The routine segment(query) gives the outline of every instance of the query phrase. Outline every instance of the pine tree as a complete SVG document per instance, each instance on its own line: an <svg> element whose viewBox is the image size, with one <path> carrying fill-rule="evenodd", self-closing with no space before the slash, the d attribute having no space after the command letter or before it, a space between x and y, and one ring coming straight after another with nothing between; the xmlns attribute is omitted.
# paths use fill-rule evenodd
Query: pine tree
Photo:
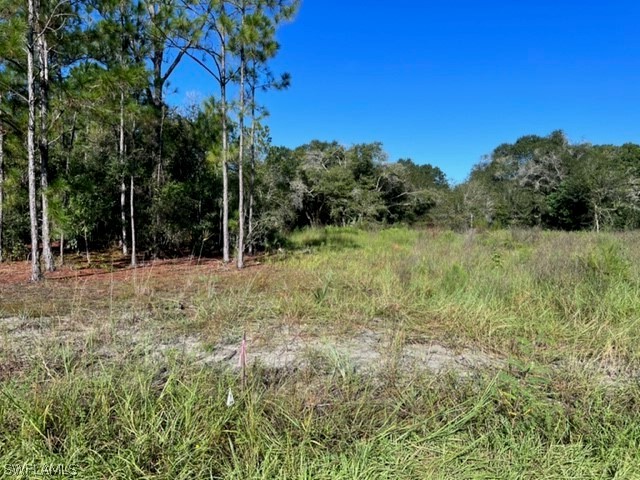
<svg viewBox="0 0 640 480"><path fill-rule="evenodd" d="M38 81L39 101L39 115L40 125L38 139L40 163L41 215L42 255L46 270L50 272L54 270L54 262L51 247L51 242L48 195L49 179L49 94L50 90L49 71L49 45L47 39L47 26L52 18L43 18L36 8L37 46L39 69Z"/></svg>
<svg viewBox="0 0 640 480"><path fill-rule="evenodd" d="M28 13L26 47L27 57L27 80L28 102L27 146L28 169L29 205L31 245L31 281L35 282L41 280L41 273L39 261L39 250L38 246L39 242L36 191L35 141L36 125L36 104L35 87L36 77L34 64L36 53L36 0L28 0Z"/></svg>
<svg viewBox="0 0 640 480"><path fill-rule="evenodd" d="M237 262L237 268L244 268L245 234L245 219L244 156L245 137L244 124L246 104L245 93L245 86L248 70L254 78L249 83L252 88L251 102L252 106L252 117L255 121L255 87L257 80L259 63L264 65L276 54L278 47L275 37L276 28L282 21L290 19L295 13L299 2L294 2L267 0L239 0L237 6L240 18L237 33L235 38L236 48L240 63L239 70L239 105L238 109L239 131L239 156L238 160L239 222ZM255 178L255 129L252 121L252 135L249 215L250 239L253 233L253 185ZM248 64L252 64L253 68L249 69ZM288 75L286 81L288 85Z"/></svg>
<svg viewBox="0 0 640 480"><path fill-rule="evenodd" d="M246 46L248 42L251 31L245 28L245 21L247 12L245 0L240 0L240 20L239 43L238 47L240 62L239 85L239 108L238 113L239 127L238 174L238 194L239 202L238 213L239 217L238 228L237 265L238 270L244 268L244 235L245 231L244 184L243 166L244 164L244 127L245 105L245 84L246 60Z"/></svg>
<svg viewBox="0 0 640 480"><path fill-rule="evenodd" d="M229 37L234 27L233 20L227 11L227 2L223 0L204 0L196 6L197 16L203 23L202 37L198 43L194 45L192 51L187 50L187 54L209 74L218 84L220 91L220 100L219 104L221 120L221 134L222 138L221 155L221 164L223 185L222 200L222 236L223 262L226 264L230 262L229 207L229 133L227 89L231 80L228 61Z"/></svg>
<svg viewBox="0 0 640 480"><path fill-rule="evenodd" d="M147 88L147 95L151 102L155 115L155 146L154 150L155 162L155 170L153 174L154 194L153 199L156 203L161 189L165 181L165 171L163 147L164 124L167 116L167 110L164 98L165 88L171 76L184 57L199 42L204 25L204 17L189 14L192 10L189 0L183 3L176 0L157 1L151 0L141 0L136 24L140 27L140 41L134 55L139 64L147 60L152 65L151 82ZM161 222L160 214L156 211L153 228L154 250L158 251Z"/></svg>

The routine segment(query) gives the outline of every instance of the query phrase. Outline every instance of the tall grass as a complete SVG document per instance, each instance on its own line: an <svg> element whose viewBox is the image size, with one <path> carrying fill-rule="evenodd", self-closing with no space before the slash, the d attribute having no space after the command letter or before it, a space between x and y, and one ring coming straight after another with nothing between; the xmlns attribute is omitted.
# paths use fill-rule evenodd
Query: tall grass
<svg viewBox="0 0 640 480"><path fill-rule="evenodd" d="M374 382L371 378L361 376L308 378L308 372L268 372L253 370L245 392L228 372L200 369L174 362L159 370L157 365L130 364L126 372L119 368L107 368L90 374L71 370L52 377L36 370L28 382L5 382L0 399L0 464L63 464L76 469L82 478L464 478L632 478L639 470L640 427L638 420L637 387L624 387L613 395L601 388L595 388L586 381L563 385L559 394L552 394L554 386L534 387L508 376L473 381L422 376ZM229 387L236 392L236 403L228 408L224 401Z"/></svg>
<svg viewBox="0 0 640 480"><path fill-rule="evenodd" d="M616 359L627 364L638 364L640 348L640 264L640 235L519 231L509 231L460 234L390 228L375 234L352 230L301 231L291 240L303 253L309 244L316 254L298 253L287 264L301 280L296 308L317 321L333 323L336 328L345 330L370 323L372 317L379 317L391 326L400 324L412 335L442 338L454 343L468 343L509 355L533 355L537 360L559 355Z"/></svg>
<svg viewBox="0 0 640 480"><path fill-rule="evenodd" d="M460 234L397 228L374 232L331 228L295 232L286 251L262 259L262 265L239 273L188 273L178 282L159 281L144 273L129 281L93 287L84 284L58 287L71 294L57 300L52 284L44 284L46 306L16 291L8 298L0 294L5 315L22 314L11 325L30 325L20 334L4 326L0 374L0 471L5 477L38 466L65 465L79 478L410 479L640 478L640 385L638 381L640 298L640 234L560 233L522 230ZM341 354L309 352L304 367L268 368L252 364L244 390L237 372L197 361L193 352L162 347L177 338L196 337L209 347L238 340L245 331L266 349L284 327L308 338L357 338L358 332L371 330L389 335L388 369L356 371ZM464 375L397 368L404 345L425 343L488 352L501 360L502 368ZM236 403L226 406L229 388Z"/></svg>

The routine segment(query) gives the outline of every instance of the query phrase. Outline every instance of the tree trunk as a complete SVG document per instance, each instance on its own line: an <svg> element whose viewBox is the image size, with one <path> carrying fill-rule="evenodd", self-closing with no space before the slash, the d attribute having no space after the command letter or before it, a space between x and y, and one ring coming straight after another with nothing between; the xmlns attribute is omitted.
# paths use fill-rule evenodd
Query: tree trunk
<svg viewBox="0 0 640 480"><path fill-rule="evenodd" d="M255 80L251 86L251 127L250 140L251 144L250 163L249 201L248 212L248 250L250 255L253 254L254 239L253 236L253 219L254 199L255 177L256 162L255 129L256 118L255 115L255 93L256 89Z"/></svg>
<svg viewBox="0 0 640 480"><path fill-rule="evenodd" d="M35 282L41 280L41 274L38 255L38 245L39 241L38 232L38 224L36 198L35 139L35 131L36 127L35 114L36 107L35 94L35 77L34 68L35 46L34 40L35 18L36 7L35 0L28 0L27 65L28 114L27 137L28 175L29 203L30 226L31 242L31 281Z"/></svg>
<svg viewBox="0 0 640 480"><path fill-rule="evenodd" d="M153 192L153 204L155 205L155 209L153 233L153 244L154 256L157 256L159 252L159 237L161 230L162 217L158 208L158 201L164 180L163 153L163 131L165 115L165 110L164 105L160 104L160 117L157 124L156 131L157 144L155 182Z"/></svg>
<svg viewBox="0 0 640 480"><path fill-rule="evenodd" d="M86 226L83 228L83 232L85 247L85 252L86 256L87 264L91 263L89 247L88 246L88 230Z"/></svg>
<svg viewBox="0 0 640 480"><path fill-rule="evenodd" d="M48 45L44 31L39 31L38 39L40 66L39 84L40 102L40 136L39 141L40 163L41 172L40 173L42 216L42 253L46 270L52 272L55 268L51 245L48 198L48 174L49 152L48 119L49 97L49 70L48 66L49 54Z"/></svg>
<svg viewBox="0 0 640 480"><path fill-rule="evenodd" d="M127 233L126 214L125 210L126 206L126 192L125 159L125 135L124 112L124 91L121 91L120 100L120 114L119 137L119 145L118 150L121 172L120 199L121 238L122 254L126 256L128 254L127 243Z"/></svg>
<svg viewBox="0 0 640 480"><path fill-rule="evenodd" d="M131 266L134 267L137 265L136 256L136 241L135 226L134 203L134 177L132 174L130 177L130 213L131 235Z"/></svg>
<svg viewBox="0 0 640 480"><path fill-rule="evenodd" d="M3 225L4 221L3 217L4 195L4 135L3 124L0 118L0 262L4 261L3 260ZM0 103L2 98L0 97Z"/></svg>
<svg viewBox="0 0 640 480"><path fill-rule="evenodd" d="M244 154L244 119L245 97L245 69L246 65L245 50L243 46L240 47L240 71L239 100L239 143L238 166L238 171L239 221L237 260L237 268L241 270L244 266L244 223L245 219L244 198L243 172ZM242 10L242 21L244 24L244 4Z"/></svg>
<svg viewBox="0 0 640 480"><path fill-rule="evenodd" d="M163 133L164 111L163 95L164 81L162 69L165 53L164 41L156 40L153 46L152 62L153 68L153 90L152 101L155 113L155 123L154 127L155 139L155 170L152 180L152 189L153 193L152 202L155 211L153 217L153 250L155 256L159 251L159 239L161 219L160 213L158 207L159 197L164 177L163 164ZM152 17L152 21L158 13L154 10Z"/></svg>
<svg viewBox="0 0 640 480"><path fill-rule="evenodd" d="M77 113L74 113L73 118L72 124L69 137L65 159L65 175L68 180L69 177L70 167L72 151L75 143L76 127ZM60 267L64 265L65 234L63 228L60 237L60 256L59 261ZM63 192L62 203L66 209L67 203L67 194Z"/></svg>
<svg viewBox="0 0 640 480"><path fill-rule="evenodd" d="M223 230L222 234L223 240L223 262L226 264L230 262L229 241L229 194L227 157L228 151L227 113L226 94L226 85L227 81L226 72L226 34L222 32L221 41L220 72L221 101L222 115L221 124L222 132L222 165L223 187L223 209L222 216Z"/></svg>

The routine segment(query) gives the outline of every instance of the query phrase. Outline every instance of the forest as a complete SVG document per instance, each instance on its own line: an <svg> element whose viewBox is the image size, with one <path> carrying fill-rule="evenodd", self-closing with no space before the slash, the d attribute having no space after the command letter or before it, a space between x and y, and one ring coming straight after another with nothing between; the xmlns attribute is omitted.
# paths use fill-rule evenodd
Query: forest
<svg viewBox="0 0 640 480"><path fill-rule="evenodd" d="M134 266L139 256L221 255L225 263L234 258L241 269L245 253L284 246L287 233L308 226L424 225L454 229L528 227L567 230L606 230L631 229L640 226L640 146L631 143L620 146L572 143L560 129L546 136L528 135L497 147L472 169L466 181L453 185L439 168L414 159L389 159L381 142L345 146L337 142L314 140L293 149L281 146L270 136L267 111L260 104L261 97L268 89L286 89L292 80L287 72L273 72L269 64L280 48L275 36L279 27L293 19L300 4L284 0L187 1L183 4L100 0L68 2L2 0L0 11L0 260L32 260L32 280L40 279L42 269L51 271L63 260L64 250L87 252L117 246ZM184 61L194 62L207 72L219 93L203 102L175 108L165 100L173 71Z"/></svg>

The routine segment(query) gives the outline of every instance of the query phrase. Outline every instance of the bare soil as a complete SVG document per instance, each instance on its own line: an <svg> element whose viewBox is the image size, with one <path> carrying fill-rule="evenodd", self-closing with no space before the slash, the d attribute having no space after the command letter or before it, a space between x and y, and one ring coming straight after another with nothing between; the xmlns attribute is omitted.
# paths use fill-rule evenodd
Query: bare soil
<svg viewBox="0 0 640 480"><path fill-rule="evenodd" d="M120 361L132 356L143 357L150 360L164 362L169 355L178 355L198 365L215 365L239 369L240 339L221 342L212 347L207 345L196 335L169 335L150 325L138 325L129 321L119 321L111 324L81 323L69 318L49 318L7 317L0 319L1 346L5 354L4 369L0 369L0 378L14 374L34 360L47 363L47 353L53 347L62 347L72 360L87 352L89 357L101 362ZM326 371L349 371L372 372L392 368L407 371L429 371L437 374L452 372L461 375L502 368L505 361L486 353L468 349L456 351L434 342L402 345L390 334L366 329L348 338L322 338L282 325L261 333L254 332L247 335L247 367L259 366L268 369L281 369L320 368Z"/></svg>
<svg viewBox="0 0 640 480"><path fill-rule="evenodd" d="M5 353L0 378L14 374L36 358L46 362L46 352L53 346L63 346L76 355L90 350L101 361L114 360L133 355L143 355L160 361L169 354L183 355L202 365L226 365L231 368L238 368L239 339L221 342L213 346L206 345L197 334L185 335L160 330L153 322L152 308L140 319L140 311L134 315L126 313L107 322L80 319L59 308L54 312L11 311L11 305L28 305L30 295L34 306L49 297L58 299L81 288L83 298L93 298L97 303L92 314L99 315L105 305L100 304L99 297L117 294L123 285L130 285L136 277L164 292L179 284L184 284L185 275L239 273L231 266L224 265L220 260L185 258L142 263L133 269L117 254L98 257L92 265L85 264L80 257L72 258L69 265L45 274L43 282L35 284L29 282L30 262L13 262L0 264L0 315L14 314L0 319L1 346ZM471 350L455 351L437 343L416 343L404 345L392 333L367 329L347 338L324 338L287 325L276 325L259 332L248 332L247 364L277 369L323 364L327 367L369 371L391 366L398 368L428 370L437 373L452 371L465 375L477 369L499 368L504 361L485 353ZM270 268L252 257L247 263L249 268Z"/></svg>
<svg viewBox="0 0 640 480"><path fill-rule="evenodd" d="M139 275L143 273L154 278L168 278L179 276L185 273L193 273L199 269L204 270L227 271L231 268L218 259L185 257L176 259L141 261L135 269L131 267L128 259L124 259L118 254L107 254L99 255L92 263L86 263L78 255L70 256L68 263L52 272L44 272L43 277L44 281L70 281L85 280L93 282L99 282L126 281L131 279L133 275ZM0 263L0 287L29 284L31 264L27 261L21 262L10 262ZM247 264L251 266L257 263L257 259L251 259Z"/></svg>
<svg viewBox="0 0 640 480"><path fill-rule="evenodd" d="M50 352L62 347L72 362L88 361L99 362L123 361L133 356L163 362L170 356L179 356L199 365L216 365L239 369L240 338L227 338L211 346L198 332L186 334L163 326L158 315L167 314L166 310L156 311L153 301L154 291L184 293L185 278L193 279L201 275L228 275L232 278L248 274L255 268L266 269L274 266L261 264L258 258L249 259L247 270L240 272L218 260L185 258L147 262L132 269L116 256L97 265L87 266L78 261L45 275L44 280L35 284L28 282L30 267L28 262L0 263L0 380L22 374L35 362L52 363ZM506 358L474 348L452 348L432 339L408 340L396 332L386 330L377 319L372 319L370 326L348 335L324 337L303 327L284 324L265 326L259 331L247 332L247 365L275 369L322 368L326 371L372 371L394 369L398 371L426 371L437 374L453 373L464 376L510 368ZM581 369L590 371L605 384L634 376L635 372L622 372L606 364L590 364L578 361L579 365L561 365L560 369ZM135 281L144 284L136 295L149 298L148 308L120 311L110 310L109 303L119 296L128 296ZM79 289L85 311L80 315L72 312ZM180 302L169 307L181 315L189 316L188 309ZM144 285L154 285L147 292Z"/></svg>

